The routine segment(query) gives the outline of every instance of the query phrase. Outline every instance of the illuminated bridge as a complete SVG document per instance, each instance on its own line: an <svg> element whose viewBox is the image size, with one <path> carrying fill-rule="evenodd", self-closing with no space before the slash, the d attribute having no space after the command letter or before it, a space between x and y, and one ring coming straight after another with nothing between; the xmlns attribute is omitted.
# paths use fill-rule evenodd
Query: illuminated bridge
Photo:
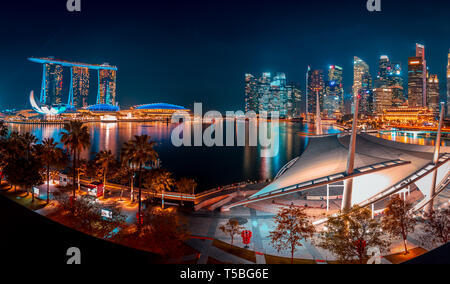
<svg viewBox="0 0 450 284"><path fill-rule="evenodd" d="M42 104L47 106L64 105L62 100L63 68L66 67L70 68L71 74L70 87L67 105L77 108L87 107L88 105L90 70L96 70L98 74L98 87L96 100L97 104L103 104L116 105L116 79L118 68L105 63L100 65L75 62L71 62L63 60L58 60L51 57L45 58L35 58L33 57L28 60L43 65L42 83L39 101Z"/></svg>

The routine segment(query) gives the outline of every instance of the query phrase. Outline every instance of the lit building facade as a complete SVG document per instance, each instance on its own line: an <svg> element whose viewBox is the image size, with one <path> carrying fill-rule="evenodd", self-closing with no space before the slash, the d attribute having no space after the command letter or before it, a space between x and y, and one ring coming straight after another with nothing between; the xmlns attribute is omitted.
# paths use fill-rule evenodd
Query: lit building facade
<svg viewBox="0 0 450 284"><path fill-rule="evenodd" d="M384 110L388 109L392 107L393 92L394 91L390 88L384 87L386 88L376 88L373 90L374 98L373 102L374 104L374 113L378 115L382 115L384 111Z"/></svg>
<svg viewBox="0 0 450 284"><path fill-rule="evenodd" d="M388 56L384 55L380 57L378 74L374 84L374 88L384 88L388 87L389 75L390 77L391 69L391 63Z"/></svg>
<svg viewBox="0 0 450 284"><path fill-rule="evenodd" d="M48 63L44 65L44 76L43 84L46 86L42 89L40 101L42 104L51 105L61 104L62 102L63 67L61 65Z"/></svg>
<svg viewBox="0 0 450 284"><path fill-rule="evenodd" d="M372 80L372 78L370 74L369 65L361 59L355 56L354 59L354 71L353 88L352 86L353 94L353 98L358 96L360 97L359 104L360 113L365 114L363 115L368 115L372 114L373 108Z"/></svg>
<svg viewBox="0 0 450 284"><path fill-rule="evenodd" d="M425 122L427 123L431 121L434 121L435 117L433 113L429 108L425 107L409 107L405 106L403 107L386 109L383 111L382 120L386 122L403 124L404 125L419 125Z"/></svg>
<svg viewBox="0 0 450 284"><path fill-rule="evenodd" d="M408 101L410 107L427 107L427 97L426 93L427 89L426 85L427 83L427 72L425 54L425 46L416 43L416 57L410 57L408 61Z"/></svg>
<svg viewBox="0 0 450 284"><path fill-rule="evenodd" d="M99 83L98 90L97 104L103 104L116 105L116 70L100 69L98 72L98 79Z"/></svg>
<svg viewBox="0 0 450 284"><path fill-rule="evenodd" d="M343 68L335 65L330 65L328 73L328 79L326 83L326 87L324 101L324 112L326 112L327 116L334 118L338 115L344 113L344 99L343 76Z"/></svg>
<svg viewBox="0 0 450 284"><path fill-rule="evenodd" d="M73 66L72 69L72 78L73 98L72 105L77 108L82 108L88 106L89 86L89 69L86 67L81 67Z"/></svg>
<svg viewBox="0 0 450 284"><path fill-rule="evenodd" d="M437 75L435 74L431 74L428 76L427 87L427 106L432 110L435 115L438 115L440 110L439 104L440 102L440 95L439 80Z"/></svg>
<svg viewBox="0 0 450 284"><path fill-rule="evenodd" d="M307 86L306 103L307 113L312 114L316 114L316 110L317 94L319 97L319 101L321 112L324 110L323 105L325 90L325 83L324 79L323 70L318 69L314 70L308 67L307 78Z"/></svg>
<svg viewBox="0 0 450 284"><path fill-rule="evenodd" d="M404 80L402 76L402 67L400 63L391 63L390 72L389 71L388 82L388 88L392 89L393 96L392 105L396 107L400 106L404 104L406 100L405 95L404 84Z"/></svg>
<svg viewBox="0 0 450 284"><path fill-rule="evenodd" d="M251 74L245 74L245 110L246 112L251 111L255 111L259 110L259 106L258 85L258 80Z"/></svg>
<svg viewBox="0 0 450 284"><path fill-rule="evenodd" d="M118 68L105 63L101 65L95 64L90 64L56 59L53 57L45 57L39 58L31 57L27 59L33 62L38 63L43 65L43 74L39 104L37 107L44 109L50 109L54 106L62 106L54 109L64 109L60 107L68 109L87 107L89 103L88 99L89 95L90 79L90 70L98 70L98 85L97 102L101 102L107 104L116 105L116 81ZM70 68L71 77L70 78L70 89L68 93L68 98L62 99L63 69L66 67Z"/></svg>
<svg viewBox="0 0 450 284"><path fill-rule="evenodd" d="M285 73L276 73L274 77L270 72L264 72L259 79L251 74L245 74L245 112L252 111L259 113L263 111L267 112L276 111L280 112L280 117L289 117L299 115L300 113L299 109L301 100L301 92L298 86L293 83L288 84Z"/></svg>

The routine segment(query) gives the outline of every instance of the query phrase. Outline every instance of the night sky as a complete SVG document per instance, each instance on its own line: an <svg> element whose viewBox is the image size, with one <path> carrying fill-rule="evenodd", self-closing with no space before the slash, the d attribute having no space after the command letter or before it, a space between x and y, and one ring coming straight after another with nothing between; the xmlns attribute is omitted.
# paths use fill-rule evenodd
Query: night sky
<svg viewBox="0 0 450 284"><path fill-rule="evenodd" d="M358 56L370 64L372 76L376 75L379 56L386 54L393 61L400 61L406 71L408 56L413 56L416 41L425 44L430 72L438 74L441 81L441 97L445 95L445 73L450 42L450 0L382 0L383 12L371 13L366 10L366 0L305 1L225 0L144 1L140 0L82 0L82 13L70 13L66 11L66 1L44 1L3 1L0 10L0 58L0 110L8 107L29 108L28 93L32 90L39 93L43 67L26 59L31 56L52 56L56 58L98 64L105 62L118 66L118 101L124 107L145 103L162 102L191 106L194 101L204 103L208 109L216 109L222 111L243 109L244 95L244 73L285 72L289 81L299 82L304 89L306 66L325 69L330 63L344 67L344 81L346 94L351 92L353 56ZM67 97L69 72L66 68L65 75L64 97ZM95 99L96 84L93 78L91 85L91 98Z"/></svg>

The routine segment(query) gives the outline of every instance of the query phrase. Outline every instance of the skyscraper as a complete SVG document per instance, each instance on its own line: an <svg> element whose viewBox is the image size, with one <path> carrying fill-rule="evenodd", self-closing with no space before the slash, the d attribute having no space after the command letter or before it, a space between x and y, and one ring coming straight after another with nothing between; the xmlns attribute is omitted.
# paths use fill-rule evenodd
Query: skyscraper
<svg viewBox="0 0 450 284"><path fill-rule="evenodd" d="M316 108L317 94L319 97L319 102L321 111L323 111L323 101L325 90L325 84L323 74L323 70L318 69L314 70L309 68L307 75L307 91L306 98L307 110L309 114L316 114Z"/></svg>
<svg viewBox="0 0 450 284"><path fill-rule="evenodd" d="M44 64L46 81L45 79L45 93L41 95L41 103L50 105L61 104L62 102L62 92L63 72L63 68L61 65L49 63Z"/></svg>
<svg viewBox="0 0 450 284"><path fill-rule="evenodd" d="M256 113L259 109L258 85L258 82L256 78L251 74L245 74L245 110L246 112L251 111L255 111Z"/></svg>
<svg viewBox="0 0 450 284"><path fill-rule="evenodd" d="M400 106L404 103L405 99L404 97L403 80L401 72L401 64L391 62L388 56L384 55L380 57L378 74L374 85L373 96L373 109L376 114L381 115L385 109L389 108L393 106L396 107Z"/></svg>
<svg viewBox="0 0 450 284"><path fill-rule="evenodd" d="M391 71L391 63L388 56L384 55L380 57L378 75L377 73L377 78L375 81L374 88L386 88L388 85L389 76Z"/></svg>
<svg viewBox="0 0 450 284"><path fill-rule="evenodd" d="M337 113L344 113L344 99L343 76L343 71L342 67L334 65L330 65L329 68L324 100L324 110L329 117L335 117Z"/></svg>
<svg viewBox="0 0 450 284"><path fill-rule="evenodd" d="M89 83L89 69L86 67L80 67L74 66L72 70L73 74L72 78L73 98L73 105L77 108L88 107Z"/></svg>
<svg viewBox="0 0 450 284"><path fill-rule="evenodd" d="M115 105L116 103L116 71L114 70L102 69L98 71L99 86L97 102L99 104L106 104Z"/></svg>
<svg viewBox="0 0 450 284"><path fill-rule="evenodd" d="M385 87L386 88L375 88L373 92L373 107L374 113L378 115L382 115L384 110L388 109L392 107L393 95L393 89Z"/></svg>
<svg viewBox="0 0 450 284"><path fill-rule="evenodd" d="M301 98L301 90L293 83L287 84L286 74L282 73L278 73L274 76L270 73L266 72L259 78L257 78L251 74L245 74L245 112L252 111L259 113L263 111L269 112L274 111L278 111L281 117L287 117L297 115L299 115L299 109Z"/></svg>
<svg viewBox="0 0 450 284"><path fill-rule="evenodd" d="M427 94L426 96L427 88L427 71L425 55L425 47L420 44L416 44L416 57L410 57L408 61L408 94L409 106L414 107L418 106L425 107L427 106Z"/></svg>
<svg viewBox="0 0 450 284"><path fill-rule="evenodd" d="M395 107L401 106L406 100L405 96L404 87L404 80L402 76L402 68L400 63L391 63L391 65L388 78L388 87L393 90L392 91L392 105Z"/></svg>
<svg viewBox="0 0 450 284"><path fill-rule="evenodd" d="M438 115L440 110L439 104L440 102L440 97L439 80L437 75L435 74L430 74L428 78L427 85L427 106L432 110L435 115Z"/></svg>
<svg viewBox="0 0 450 284"><path fill-rule="evenodd" d="M361 113L367 115L372 113L372 105L373 101L372 90L372 79L369 68L368 64L361 59L355 56L354 59L354 68L353 93L353 98L360 95L359 105Z"/></svg>
<svg viewBox="0 0 450 284"><path fill-rule="evenodd" d="M408 103L410 107L421 107L426 106L423 102L423 95L424 93L423 88L424 86L423 79L426 75L423 69L423 59L420 57L410 57L408 61Z"/></svg>

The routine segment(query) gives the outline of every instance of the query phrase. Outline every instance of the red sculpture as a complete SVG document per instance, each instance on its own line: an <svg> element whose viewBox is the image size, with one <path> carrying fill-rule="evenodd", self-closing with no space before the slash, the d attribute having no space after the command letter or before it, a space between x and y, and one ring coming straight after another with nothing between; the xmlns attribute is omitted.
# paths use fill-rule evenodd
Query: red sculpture
<svg viewBox="0 0 450 284"><path fill-rule="evenodd" d="M246 231L242 231L241 236L243 240L243 242L246 246L247 249L249 244L250 244L252 236L252 232L248 230L244 230Z"/></svg>

